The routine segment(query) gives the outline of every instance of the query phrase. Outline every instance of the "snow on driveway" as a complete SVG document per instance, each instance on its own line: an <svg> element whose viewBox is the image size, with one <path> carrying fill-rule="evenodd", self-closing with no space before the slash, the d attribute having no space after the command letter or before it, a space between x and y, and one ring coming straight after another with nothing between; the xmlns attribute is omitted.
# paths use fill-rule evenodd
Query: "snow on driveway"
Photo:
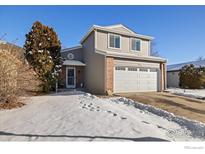
<svg viewBox="0 0 205 154"><path fill-rule="evenodd" d="M190 131L184 125L180 125L180 123L170 120L161 115L151 113L144 108L127 103L128 101L119 97L109 98L101 98L85 93L72 93L67 92L56 95L40 96L33 97L26 101L29 102L24 107L17 109L0 111L0 141L197 141L205 140L202 138L192 136Z"/></svg>

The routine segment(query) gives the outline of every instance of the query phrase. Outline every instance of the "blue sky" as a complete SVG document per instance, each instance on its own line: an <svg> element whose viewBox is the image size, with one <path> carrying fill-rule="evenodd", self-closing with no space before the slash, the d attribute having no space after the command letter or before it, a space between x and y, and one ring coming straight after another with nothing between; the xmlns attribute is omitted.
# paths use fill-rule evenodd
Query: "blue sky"
<svg viewBox="0 0 205 154"><path fill-rule="evenodd" d="M0 6L0 39L4 32L8 34L3 38L7 41L11 42L18 38L16 44L23 46L25 39L25 35L30 29L33 22L38 20L47 25L53 27L58 34L63 47L71 47L79 43L80 40L93 24L102 25L108 25L121 23L125 25L138 33L148 35L154 36L156 44L155 47L161 56L168 59L168 64L194 60L201 56L205 56L205 6Z"/></svg>

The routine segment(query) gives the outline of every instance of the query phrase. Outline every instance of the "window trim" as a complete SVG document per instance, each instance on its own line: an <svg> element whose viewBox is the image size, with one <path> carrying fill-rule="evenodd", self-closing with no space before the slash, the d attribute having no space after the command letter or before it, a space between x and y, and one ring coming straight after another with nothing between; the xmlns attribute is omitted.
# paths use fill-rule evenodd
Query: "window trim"
<svg viewBox="0 0 205 154"><path fill-rule="evenodd" d="M112 33L108 33L108 42L107 40L108 44L108 48L113 49L121 50L122 41L121 36L121 35L116 34ZM120 38L120 48L110 47L110 35L119 36Z"/></svg>
<svg viewBox="0 0 205 154"><path fill-rule="evenodd" d="M142 48L142 44L141 41L142 43L141 39L135 38L130 38L130 51L135 52L140 52ZM140 50L133 50L132 47L132 39L140 41Z"/></svg>

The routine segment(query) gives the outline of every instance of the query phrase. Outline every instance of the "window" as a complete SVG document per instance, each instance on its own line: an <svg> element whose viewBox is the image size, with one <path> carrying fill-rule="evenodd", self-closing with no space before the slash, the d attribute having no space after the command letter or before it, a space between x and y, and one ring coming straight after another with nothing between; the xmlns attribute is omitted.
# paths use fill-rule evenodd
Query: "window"
<svg viewBox="0 0 205 154"><path fill-rule="evenodd" d="M144 68L140 68L140 72L148 72L148 69Z"/></svg>
<svg viewBox="0 0 205 154"><path fill-rule="evenodd" d="M140 51L141 49L141 41L138 39L131 38L131 50L134 51Z"/></svg>
<svg viewBox="0 0 205 154"><path fill-rule="evenodd" d="M121 70L125 71L125 67L121 66L117 66L116 65L115 70Z"/></svg>
<svg viewBox="0 0 205 154"><path fill-rule="evenodd" d="M157 72L157 69L153 69L155 68L151 69L150 68L150 72Z"/></svg>
<svg viewBox="0 0 205 154"><path fill-rule="evenodd" d="M120 48L121 44L121 39L120 35L110 34L108 36L109 41L108 45L109 43L109 48L115 48L120 49L121 47Z"/></svg>
<svg viewBox="0 0 205 154"><path fill-rule="evenodd" d="M135 67L128 67L128 71L137 71L139 70Z"/></svg>

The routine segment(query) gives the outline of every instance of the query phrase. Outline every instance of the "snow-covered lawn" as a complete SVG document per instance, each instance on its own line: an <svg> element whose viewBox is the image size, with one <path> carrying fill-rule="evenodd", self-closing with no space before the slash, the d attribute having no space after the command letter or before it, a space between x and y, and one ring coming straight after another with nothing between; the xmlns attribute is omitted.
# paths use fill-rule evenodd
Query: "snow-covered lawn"
<svg viewBox="0 0 205 154"><path fill-rule="evenodd" d="M177 117L169 113L150 106L144 105L125 98L118 97L106 98L101 98L85 93L75 93L66 92L56 95L39 96L30 98L26 103L28 104L18 109L0 111L0 141L78 141L146 141L161 141L165 140L172 141L197 141L205 140L205 126L201 123L191 121L183 118Z"/></svg>
<svg viewBox="0 0 205 154"><path fill-rule="evenodd" d="M169 93L177 94L182 96L193 97L191 98L205 99L205 89L188 89L174 88L169 88L165 91L171 92Z"/></svg>

